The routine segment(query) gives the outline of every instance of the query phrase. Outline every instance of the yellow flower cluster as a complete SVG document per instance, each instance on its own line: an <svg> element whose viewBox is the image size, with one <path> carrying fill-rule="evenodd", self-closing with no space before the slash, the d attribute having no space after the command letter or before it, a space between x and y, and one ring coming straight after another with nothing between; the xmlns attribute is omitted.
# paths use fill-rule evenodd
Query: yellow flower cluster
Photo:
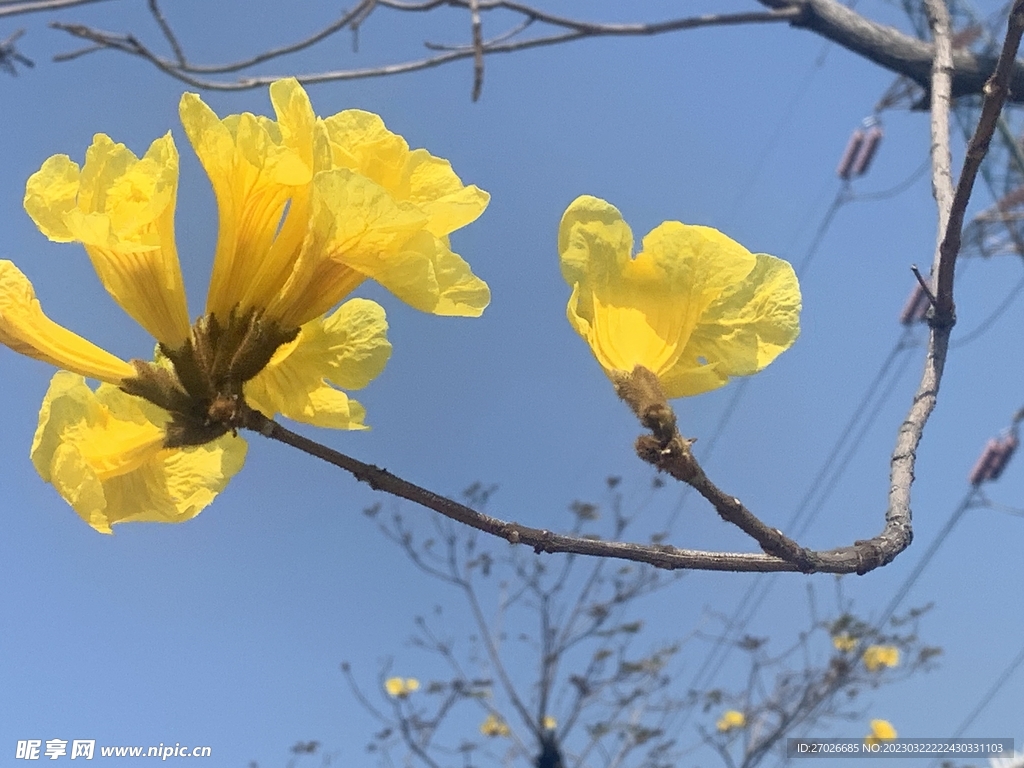
<svg viewBox="0 0 1024 768"><path fill-rule="evenodd" d="M478 316L489 302L489 288L449 246L449 234L478 218L488 203L487 193L462 183L446 161L410 147L374 114L352 109L319 119L299 82L288 78L269 87L276 120L247 113L220 118L195 94L184 94L179 107L182 124L212 183L221 219L204 315L191 325L174 237L179 155L170 133L156 140L142 158L103 134L96 135L81 167L64 154L49 158L27 182L24 206L43 234L54 241L82 243L102 284L117 303L159 342L156 362L125 362L46 317L27 278L11 261L0 261L0 344L68 371L55 376L43 404L31 456L38 470L94 529L110 534L112 524L135 520L183 521L199 513L243 465L246 443L234 435L243 403L272 418L277 414L318 426L364 430L364 408L340 390L363 388L382 371L390 354L384 310L373 302L354 298L327 315L365 279L375 280L409 305L433 314ZM95 392L84 383L83 376L105 383Z"/></svg>
<svg viewBox="0 0 1024 768"><path fill-rule="evenodd" d="M864 739L864 743L869 746L876 745L883 741L893 740L897 738L897 733L895 729L888 721L879 719L870 720L870 733Z"/></svg>
<svg viewBox="0 0 1024 768"><path fill-rule="evenodd" d="M832 636L832 642L834 647L841 652L846 653L854 649L858 643L857 639L845 633Z"/></svg>
<svg viewBox="0 0 1024 768"><path fill-rule="evenodd" d="M722 733L726 733L732 730L746 727L746 719L744 714L736 710L726 710L716 723L717 730Z"/></svg>
<svg viewBox="0 0 1024 768"><path fill-rule="evenodd" d="M409 678L393 677L385 680L385 690L390 696L398 698L405 698L420 688L420 684L417 678Z"/></svg>
<svg viewBox="0 0 1024 768"><path fill-rule="evenodd" d="M667 399L690 396L721 387L733 376L747 376L763 369L797 339L802 298L793 268L780 258L751 252L714 228L665 221L644 237L641 252L633 257L633 235L617 208L592 196L581 196L570 205L562 217L558 240L563 278L573 288L566 314L571 325L589 344L600 365L610 377L630 373L639 365L655 374Z"/></svg>
<svg viewBox="0 0 1024 768"><path fill-rule="evenodd" d="M865 649L862 658L865 667L872 672L878 671L887 667L896 667L899 663L900 654L898 648L894 646L888 646L872 645Z"/></svg>
<svg viewBox="0 0 1024 768"><path fill-rule="evenodd" d="M489 202L487 193L462 183L447 161L410 147L374 114L351 109L320 119L298 81L286 78L269 87L276 119L245 113L219 118L196 94L184 94L178 112L187 135L212 183L220 221L205 312L191 324L174 234L179 155L170 133L156 140L141 159L102 133L96 135L81 167L65 155L52 156L28 181L23 205L42 233L53 241L82 243L101 282L113 299L158 341L154 362L125 362L46 317L25 274L9 261L0 261L0 344L60 368L44 400L31 454L34 465L91 527L108 534L116 523L138 520L180 522L198 514L242 467L247 447L236 431L251 410L331 428L364 429L365 409L343 391L363 388L382 371L391 353L384 310L372 301L345 298L366 279L372 279L415 308L439 315L479 316L490 301L489 288L450 247L449 234L477 219ZM567 316L612 379L642 367L656 375L667 398L699 394L764 368L793 343L799 333L800 289L788 262L750 251L714 229L667 221L648 234L634 257L632 232L612 205L585 195L568 206L557 237L563 276L572 288ZM896 663L865 653L868 669ZM94 392L83 379L103 382Z"/></svg>
<svg viewBox="0 0 1024 768"><path fill-rule="evenodd" d="M506 737L510 735L510 730L508 726L502 719L491 713L487 717L480 727L481 734L488 737Z"/></svg>

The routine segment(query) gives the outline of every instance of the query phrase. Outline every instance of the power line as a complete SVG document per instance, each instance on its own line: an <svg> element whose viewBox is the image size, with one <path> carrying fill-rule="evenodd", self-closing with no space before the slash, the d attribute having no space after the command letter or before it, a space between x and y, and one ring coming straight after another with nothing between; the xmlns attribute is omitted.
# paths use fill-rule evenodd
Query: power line
<svg viewBox="0 0 1024 768"><path fill-rule="evenodd" d="M958 738L962 736L974 721L994 699L999 690L1006 684L1017 669L1024 661L1024 645L1019 652L996 678L995 682L990 687L981 697L978 703L961 723L957 730L952 734L952 738ZM940 759L935 759L927 768L936 768L940 763Z"/></svg>
<svg viewBox="0 0 1024 768"><path fill-rule="evenodd" d="M803 525L791 535L798 537L806 530L816 513L808 515L814 501L819 510L835 488L874 421L902 374L910 357L903 355L903 365L894 365L903 351L910 348L908 328L883 362L852 414L786 526L788 532L804 518ZM733 648L725 643L725 637L738 635L751 621L773 586L779 574L769 574L749 587L728 622L722 639L714 645L690 687L701 685L715 676L724 664ZM874 397L888 377L889 382L881 397ZM858 422L863 423L851 440ZM841 462L836 461L840 454L845 455Z"/></svg>
<svg viewBox="0 0 1024 768"><path fill-rule="evenodd" d="M1006 311L1014 302L1024 288L1024 276L1022 276L996 308L983 320L979 326L963 336L951 342L950 348L960 348L974 341L986 332Z"/></svg>
<svg viewBox="0 0 1024 768"><path fill-rule="evenodd" d="M876 626L880 628L887 622L933 557L963 515L971 507L978 488L973 485L956 508L911 573L901 586L876 622Z"/></svg>

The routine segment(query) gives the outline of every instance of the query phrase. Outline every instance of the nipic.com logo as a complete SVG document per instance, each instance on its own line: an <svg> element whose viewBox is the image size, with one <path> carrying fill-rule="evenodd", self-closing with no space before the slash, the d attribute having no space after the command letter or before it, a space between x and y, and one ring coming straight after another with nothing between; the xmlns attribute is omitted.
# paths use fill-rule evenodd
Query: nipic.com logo
<svg viewBox="0 0 1024 768"><path fill-rule="evenodd" d="M212 748L208 746L189 747L176 742L173 746L162 743L156 746L101 746L97 749L95 740L30 739L17 741L15 758L21 760L58 759L65 756L72 760L79 759L91 760L95 757L129 757L136 758L149 757L164 760L169 758L208 757L212 756Z"/></svg>

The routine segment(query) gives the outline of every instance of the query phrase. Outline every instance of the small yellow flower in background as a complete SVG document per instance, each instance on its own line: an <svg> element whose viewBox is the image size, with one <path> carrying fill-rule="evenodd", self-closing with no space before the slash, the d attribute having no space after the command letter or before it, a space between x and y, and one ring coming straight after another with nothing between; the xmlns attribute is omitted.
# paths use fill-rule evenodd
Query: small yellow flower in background
<svg viewBox="0 0 1024 768"><path fill-rule="evenodd" d="M845 633L832 636L832 642L835 648L840 651L845 653L854 649L858 645L858 640Z"/></svg>
<svg viewBox="0 0 1024 768"><path fill-rule="evenodd" d="M864 665L869 671L874 672L886 667L894 667L898 665L899 661L899 649L894 646L886 646L872 645L865 649L862 658Z"/></svg>
<svg viewBox="0 0 1024 768"><path fill-rule="evenodd" d="M194 94L184 94L180 106L181 122L211 181L218 204L220 224L205 314L191 325L174 237L174 214L178 184L178 153L170 134L156 140L141 159L103 134L96 134L81 167L65 155L52 156L27 182L24 205L42 233L53 241L82 243L102 284L117 303L159 342L156 362L126 362L55 323L44 314L27 277L9 261L0 261L0 342L15 351L105 384L93 393L80 378L55 377L43 405L31 457L39 472L96 529L109 534L111 524L133 520L183 521L194 516L214 498L244 461L245 442L234 434L243 401L270 418L278 414L316 426L365 430L363 407L340 390L363 388L383 370L390 354L384 310L374 302L352 298L327 315L363 281L371 278L417 309L440 315L479 316L490 300L488 287L450 247L448 235L476 219L488 204L488 193L462 183L447 161L410 147L374 114L351 109L321 120L298 82L288 78L269 87L277 120L245 113L220 119Z"/></svg>
<svg viewBox="0 0 1024 768"><path fill-rule="evenodd" d="M746 719L743 713L735 710L726 710L716 723L716 727L719 732L725 733L735 729L739 729L745 727L746 723Z"/></svg>
<svg viewBox="0 0 1024 768"><path fill-rule="evenodd" d="M493 737L506 737L510 735L510 730L508 726L504 721L493 714L489 714L480 727L480 731L484 736Z"/></svg>
<svg viewBox="0 0 1024 768"><path fill-rule="evenodd" d="M667 399L694 395L723 386L732 376L744 376L762 370L795 341L799 332L800 292L795 274L788 262L763 254L754 254L715 229L665 221L644 238L641 253L633 257L633 234L617 209L597 197L580 196L568 207L560 223L559 242L562 275L573 290L566 312L571 325L587 342L607 375L628 374L639 364L655 374Z"/></svg>
<svg viewBox="0 0 1024 768"><path fill-rule="evenodd" d="M555 717L549 716L545 716L542 720L542 728L546 730L553 730L557 728L557 721Z"/></svg>
<svg viewBox="0 0 1024 768"><path fill-rule="evenodd" d="M407 678L393 677L385 680L385 689L390 696L400 698L404 698L419 689L420 685L419 681L415 678Z"/></svg>
<svg viewBox="0 0 1024 768"><path fill-rule="evenodd" d="M886 720L876 719L870 721L871 732L864 738L864 743L869 746L876 745L883 741L893 740L897 738L897 733L893 726Z"/></svg>

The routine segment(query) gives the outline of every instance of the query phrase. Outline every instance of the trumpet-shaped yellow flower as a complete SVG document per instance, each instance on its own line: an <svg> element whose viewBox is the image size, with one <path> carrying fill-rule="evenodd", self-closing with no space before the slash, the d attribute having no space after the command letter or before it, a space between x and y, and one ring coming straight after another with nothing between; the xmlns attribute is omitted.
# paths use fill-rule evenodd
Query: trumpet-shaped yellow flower
<svg viewBox="0 0 1024 768"><path fill-rule="evenodd" d="M133 521L180 522L196 516L225 487L230 478L242 468L246 452L246 441L228 434L204 445L170 449L164 447L167 413L145 400L127 394L115 387L104 383L94 393L80 376L66 371L55 374L44 399L30 457L43 480L50 481L83 519L98 532L111 533L112 524Z"/></svg>
<svg viewBox="0 0 1024 768"><path fill-rule="evenodd" d="M736 710L726 710L716 723L716 727L719 732L725 733L735 729L740 729L746 726L746 719L744 714Z"/></svg>
<svg viewBox="0 0 1024 768"><path fill-rule="evenodd" d="M487 717L480 727L481 734L488 737L506 737L510 735L510 728L502 719L491 713Z"/></svg>
<svg viewBox="0 0 1024 768"><path fill-rule="evenodd" d="M588 343L607 375L630 374L638 364L655 373L667 398L695 395L722 386L733 376L749 375L763 369L794 342L799 332L800 292L796 277L789 263L768 255L752 253L715 229L666 221L644 237L642 251L634 257L632 232L617 209L599 198L584 195L573 202L562 217L559 233L560 270L573 291L566 311L570 324Z"/></svg>
<svg viewBox="0 0 1024 768"><path fill-rule="evenodd" d="M326 312L366 278L374 279L410 305L435 314L478 316L489 302L489 289L449 247L448 234L478 218L488 203L488 195L474 186L465 187L447 163L422 150L411 151L403 138L387 130L378 116L351 109L325 119L317 118L303 88L293 79L275 82L269 89L278 121L246 114L219 119L195 94L185 94L180 107L181 120L214 186L221 222L206 311L222 317L232 310L264 309L266 318L294 328Z"/></svg>
<svg viewBox="0 0 1024 768"><path fill-rule="evenodd" d="M888 721L879 719L870 720L870 733L864 739L865 744L871 746L876 745L884 741L892 740L897 738L897 731Z"/></svg>
<svg viewBox="0 0 1024 768"><path fill-rule="evenodd" d="M854 649L858 643L857 639L847 634L843 633L832 637L832 642L834 647L841 652L846 653Z"/></svg>
<svg viewBox="0 0 1024 768"><path fill-rule="evenodd" d="M139 160L129 149L98 133L86 154L86 163L81 168L66 155L52 156L27 182L24 206L44 235L56 242L82 242L104 287L124 310L160 342L177 348L190 336L190 323L174 237L173 222L178 179L178 155L170 133L154 142L144 157Z"/></svg>
<svg viewBox="0 0 1024 768"><path fill-rule="evenodd" d="M865 649L862 658L865 667L870 671L874 672L886 667L894 667L898 665L900 656L898 647L892 646L888 646L872 645Z"/></svg>
<svg viewBox="0 0 1024 768"><path fill-rule="evenodd" d="M247 407L321 426L362 430L365 410L338 388L361 389L381 372L390 354L384 310L372 302L355 298L326 315L366 278L376 280L412 306L437 314L475 316L489 303L489 289L451 249L448 235L478 217L488 203L487 193L462 183L446 161L412 149L376 116L351 109L323 120L315 115L304 89L294 80L281 80L270 87L276 120L245 113L220 119L195 94L184 94L180 107L181 122L212 182L221 219L205 314L191 325L172 227L178 183L178 154L170 134L156 140L141 159L103 134L96 135L81 167L63 154L49 158L27 183L24 206L41 231L54 242L82 242L101 282L118 304L158 340L158 363L125 362L46 318L28 280L12 263L0 261L0 342L23 354L122 389L121 397L135 396L141 410L124 420L108 401L129 407L102 388L93 395L101 405L83 412L54 404L89 399L61 377L44 403L33 459L40 473L99 531L126 520L184 520L201 510L240 466L245 446L228 451L221 439L238 427ZM135 508L125 508L126 488L137 494Z"/></svg>
<svg viewBox="0 0 1024 768"><path fill-rule="evenodd" d="M398 698L405 698L420 688L420 682L415 678L407 678L393 677L385 680L385 690L390 696Z"/></svg>

